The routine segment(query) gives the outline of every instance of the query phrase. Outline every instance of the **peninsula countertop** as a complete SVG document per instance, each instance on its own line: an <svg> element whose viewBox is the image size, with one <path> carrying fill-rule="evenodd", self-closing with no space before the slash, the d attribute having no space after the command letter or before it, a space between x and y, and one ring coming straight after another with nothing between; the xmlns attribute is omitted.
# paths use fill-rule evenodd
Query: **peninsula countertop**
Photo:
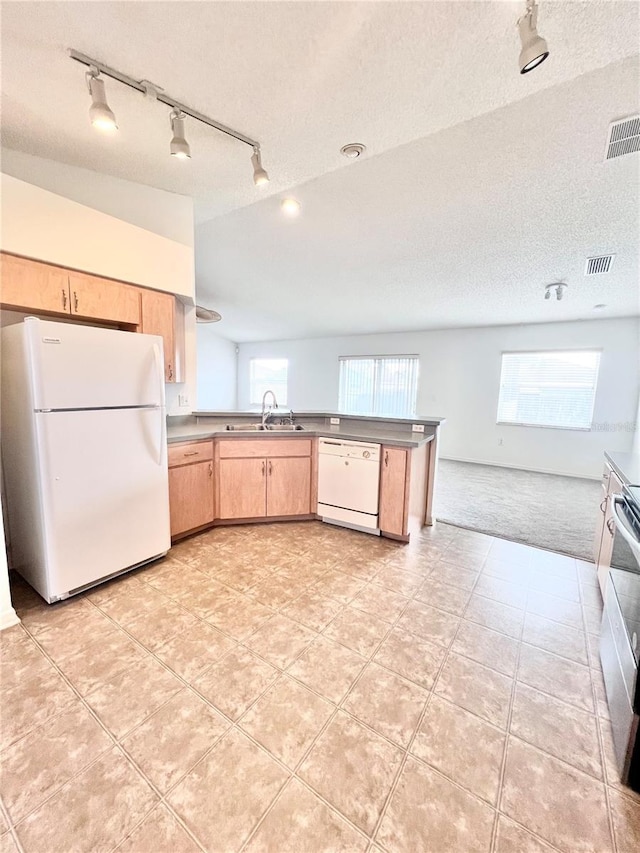
<svg viewBox="0 0 640 853"><path fill-rule="evenodd" d="M167 421L167 441L171 443L217 438L242 439L280 437L324 437L384 444L413 448L434 440L437 429L445 418L385 418L358 416L349 416L320 412L295 412L295 422L303 428L295 431L273 429L262 431L227 430L227 424L238 424L261 421L261 413L254 411L242 411L208 412L198 411L189 416L168 416ZM424 432L411 431L414 424L424 427ZM331 418L339 418L341 422L337 425L329 423Z"/></svg>
<svg viewBox="0 0 640 853"><path fill-rule="evenodd" d="M605 451L605 457L625 485L640 485L640 454L627 452L615 451L609 452Z"/></svg>

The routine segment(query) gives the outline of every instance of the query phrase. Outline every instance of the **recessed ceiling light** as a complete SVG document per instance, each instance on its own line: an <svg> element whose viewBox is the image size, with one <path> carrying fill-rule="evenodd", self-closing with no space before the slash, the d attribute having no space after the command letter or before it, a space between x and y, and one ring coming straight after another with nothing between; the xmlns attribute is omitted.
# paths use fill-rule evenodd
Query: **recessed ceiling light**
<svg viewBox="0 0 640 853"><path fill-rule="evenodd" d="M359 157L363 154L366 149L366 146L360 143L352 143L344 146L340 149L340 153L346 157L351 159L355 159Z"/></svg>
<svg viewBox="0 0 640 853"><path fill-rule="evenodd" d="M281 209L284 214L290 217L295 217L300 214L301 207L300 202L293 198L286 198L281 201Z"/></svg>
<svg viewBox="0 0 640 853"><path fill-rule="evenodd" d="M593 306L594 311L595 310L601 310L607 307L606 304L602 303L600 303Z"/></svg>

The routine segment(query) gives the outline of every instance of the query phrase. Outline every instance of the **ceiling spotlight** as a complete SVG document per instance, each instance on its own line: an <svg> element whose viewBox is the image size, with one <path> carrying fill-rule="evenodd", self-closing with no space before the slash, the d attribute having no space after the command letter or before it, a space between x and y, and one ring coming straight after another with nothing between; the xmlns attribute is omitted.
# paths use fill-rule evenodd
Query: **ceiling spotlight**
<svg viewBox="0 0 640 853"><path fill-rule="evenodd" d="M281 201L281 206L282 212L286 215L290 217L295 217L300 214L301 207L300 203L296 199L290 198L286 198Z"/></svg>
<svg viewBox="0 0 640 853"><path fill-rule="evenodd" d="M340 153L346 157L352 159L356 159L362 155L366 149L365 145L358 143L352 143L343 146L340 150Z"/></svg>
<svg viewBox="0 0 640 853"><path fill-rule="evenodd" d="M526 74L542 63L549 55L548 43L537 33L537 26L538 6L535 0L526 0L526 12L517 22L522 47L519 57L520 74Z"/></svg>
<svg viewBox="0 0 640 853"><path fill-rule="evenodd" d="M118 129L115 116L107 104L104 83L99 77L97 69L93 69L85 74L92 102L89 112L90 119L92 126L104 131L114 131Z"/></svg>
<svg viewBox="0 0 640 853"><path fill-rule="evenodd" d="M561 301L563 298L564 292L567 287L567 284L563 282L556 282L545 286L545 300L550 299L553 291L555 291L556 300Z"/></svg>
<svg viewBox="0 0 640 853"><path fill-rule="evenodd" d="M183 160L190 159L190 147L185 137L184 124L185 114L178 110L173 110L170 115L171 125L173 136L170 145L170 151L171 155Z"/></svg>
<svg viewBox="0 0 640 853"><path fill-rule="evenodd" d="M268 174L262 166L260 148L254 148L254 152L251 158L251 162L253 167L253 178L255 186L261 186L269 182L269 178Z"/></svg>

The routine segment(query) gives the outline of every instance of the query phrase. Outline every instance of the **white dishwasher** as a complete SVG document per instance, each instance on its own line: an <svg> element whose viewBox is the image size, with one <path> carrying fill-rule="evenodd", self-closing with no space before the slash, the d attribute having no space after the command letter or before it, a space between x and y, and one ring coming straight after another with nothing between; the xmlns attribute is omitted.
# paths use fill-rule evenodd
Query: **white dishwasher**
<svg viewBox="0 0 640 853"><path fill-rule="evenodd" d="M320 438L318 450L318 506L317 511L324 521L361 528L369 532L379 533L378 522L378 509L381 449L380 445L355 441L324 438Z"/></svg>

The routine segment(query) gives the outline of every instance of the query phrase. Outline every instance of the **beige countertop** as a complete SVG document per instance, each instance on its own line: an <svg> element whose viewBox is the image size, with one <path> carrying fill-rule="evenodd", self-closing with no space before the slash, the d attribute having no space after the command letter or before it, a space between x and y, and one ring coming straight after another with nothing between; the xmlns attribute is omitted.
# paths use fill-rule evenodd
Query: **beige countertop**
<svg viewBox="0 0 640 853"><path fill-rule="evenodd" d="M176 418L182 422L171 424L172 418L168 418L167 437L168 443L202 440L215 437L242 440L254 438L297 437L330 437L338 439L387 444L405 447L418 447L434 438L434 430L427 428L424 434L411 432L407 429L393 429L393 421L386 420L374 421L348 419L346 423L335 426L312 421L307 417L295 418L305 422L302 430L290 431L267 430L263 431L234 431L226 429L226 422L218 421L213 418L208 423L203 415L199 413L197 422L190 419ZM228 413L228 422L233 423L233 417L237 413ZM253 414L254 419L259 421L260 417ZM423 423L419 419L413 423Z"/></svg>

